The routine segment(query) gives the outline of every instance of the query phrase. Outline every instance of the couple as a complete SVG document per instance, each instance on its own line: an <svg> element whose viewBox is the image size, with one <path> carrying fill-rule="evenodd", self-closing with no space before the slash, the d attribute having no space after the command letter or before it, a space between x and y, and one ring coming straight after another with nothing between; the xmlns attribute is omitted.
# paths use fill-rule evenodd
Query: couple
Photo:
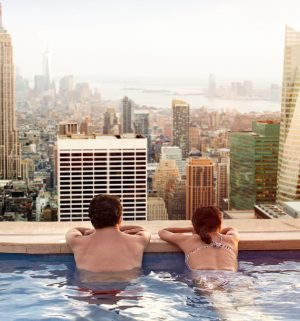
<svg viewBox="0 0 300 321"><path fill-rule="evenodd" d="M73 229L67 232L66 239L74 253L77 269L92 272L116 272L133 270L141 267L143 253L150 240L151 235L141 227L137 226L122 226L122 209L119 198L111 195L97 195L92 200L89 207L89 216L94 229L79 227ZM220 211L212 206L206 207L198 208L193 215L192 222L193 227L183 228L169 228L161 230L158 233L161 239L176 245L185 253L185 259L187 267L192 271L211 270L237 271L237 259L239 235L234 228L221 228L222 219Z"/></svg>

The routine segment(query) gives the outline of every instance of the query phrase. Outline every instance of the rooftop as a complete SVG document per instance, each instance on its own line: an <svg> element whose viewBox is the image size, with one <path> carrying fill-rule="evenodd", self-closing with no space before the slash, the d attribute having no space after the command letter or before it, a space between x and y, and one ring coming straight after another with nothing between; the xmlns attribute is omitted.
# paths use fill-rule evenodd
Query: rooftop
<svg viewBox="0 0 300 321"><path fill-rule="evenodd" d="M65 241L64 235L70 229L76 226L92 227L89 222L0 222L0 252L5 253L51 254L72 253ZM233 219L231 220L224 220L223 226L233 226L237 228L241 236L239 250L300 250L300 219L284 220L269 220ZM142 221L138 222L126 222L126 224L137 224L141 225L152 232L152 236L151 241L145 252L175 252L180 250L177 247L160 240L157 234L159 229L174 226L180 227L190 225L190 221Z"/></svg>

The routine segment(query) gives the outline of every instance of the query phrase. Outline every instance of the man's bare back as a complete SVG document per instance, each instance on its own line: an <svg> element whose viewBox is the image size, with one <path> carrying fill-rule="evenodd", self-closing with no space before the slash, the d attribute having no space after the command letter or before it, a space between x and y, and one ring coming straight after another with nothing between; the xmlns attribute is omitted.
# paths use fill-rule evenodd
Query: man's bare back
<svg viewBox="0 0 300 321"><path fill-rule="evenodd" d="M96 196L91 200L89 208L89 217L94 229L79 227L73 229L67 232L66 240L74 253L77 269L92 272L106 272L129 271L133 269L141 267L143 252L150 240L150 233L146 231L140 226L121 226L122 218L122 208L120 200L117 196L100 194Z"/></svg>
<svg viewBox="0 0 300 321"><path fill-rule="evenodd" d="M150 233L137 226L121 226L120 229L118 225L113 227L107 227L99 229L75 228L69 231L66 235L67 242L73 250L77 268L83 270L94 272L99 272L126 271L141 267L142 262L143 252L150 239Z"/></svg>

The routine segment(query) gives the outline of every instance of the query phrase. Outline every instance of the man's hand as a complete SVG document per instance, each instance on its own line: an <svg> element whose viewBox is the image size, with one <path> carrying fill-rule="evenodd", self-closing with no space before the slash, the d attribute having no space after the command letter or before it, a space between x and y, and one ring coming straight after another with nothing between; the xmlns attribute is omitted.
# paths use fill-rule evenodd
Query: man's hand
<svg viewBox="0 0 300 321"><path fill-rule="evenodd" d="M129 234L134 235L142 231L145 231L143 227L139 226L121 226L120 229L120 231L126 234Z"/></svg>

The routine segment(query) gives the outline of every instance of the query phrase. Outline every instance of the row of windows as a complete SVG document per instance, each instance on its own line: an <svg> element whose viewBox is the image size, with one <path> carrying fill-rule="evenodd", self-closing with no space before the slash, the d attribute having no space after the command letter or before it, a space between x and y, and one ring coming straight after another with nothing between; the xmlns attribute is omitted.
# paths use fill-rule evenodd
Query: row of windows
<svg viewBox="0 0 300 321"><path fill-rule="evenodd" d="M87 210L88 208L88 204L84 206L77 204L79 205L73 204L71 205L61 205L60 208L63 209L69 209L73 211L75 209ZM137 208L139 210L143 208L145 211L146 207L145 204L136 204L136 206L128 206L125 208L130 209L128 208L133 209Z"/></svg>
<svg viewBox="0 0 300 321"><path fill-rule="evenodd" d="M64 153L60 153L60 157L92 157L99 157L116 156L120 157L121 156L133 156L137 155L141 156L146 155L146 152L144 151L129 151L131 152L125 151L121 151L119 152L101 152L103 153L97 152L90 152L92 153L86 152L80 152Z"/></svg>
<svg viewBox="0 0 300 321"><path fill-rule="evenodd" d="M79 209L72 209L72 211L69 207L69 209L62 209L61 208L60 213L70 213L71 210L72 212L73 213L83 213L87 210ZM123 213L130 212L132 213L133 211L136 212L141 212L145 213L146 209L144 208L139 208L131 209L123 208Z"/></svg>
<svg viewBox="0 0 300 321"><path fill-rule="evenodd" d="M91 198L93 197L93 193L98 194L105 193L109 192L106 190L102 190L86 191L78 190L66 191L64 190L59 193L62 195L76 195L81 196L82 194L82 198ZM128 198L132 197L134 198L141 197L146 197L146 194L141 194L138 192L143 192L146 190L141 190L139 191L132 191L132 193L131 194L127 193L124 193L123 198ZM122 195L122 193L117 193L114 189L114 194L118 195Z"/></svg>
<svg viewBox="0 0 300 321"><path fill-rule="evenodd" d="M81 214L73 215L62 215L64 214L60 215L60 221L89 221L89 219L87 215L79 215ZM146 220L146 216L144 215L142 215L130 216L129 215L125 217L123 215L123 220L126 221L133 220L137 220L142 221Z"/></svg>

